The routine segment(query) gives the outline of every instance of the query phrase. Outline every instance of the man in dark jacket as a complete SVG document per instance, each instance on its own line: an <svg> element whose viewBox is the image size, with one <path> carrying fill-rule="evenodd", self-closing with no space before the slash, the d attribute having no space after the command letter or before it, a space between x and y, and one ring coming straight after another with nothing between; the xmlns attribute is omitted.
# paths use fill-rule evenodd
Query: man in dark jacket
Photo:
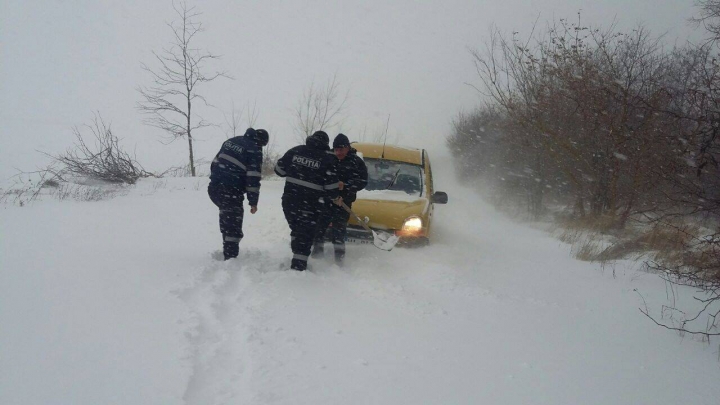
<svg viewBox="0 0 720 405"><path fill-rule="evenodd" d="M335 172L335 157L327 152L329 148L329 138L325 132L319 130L307 138L305 145L296 146L285 153L283 157L278 160L275 169L276 174L286 179L282 201L283 212L291 230L291 247L293 254L291 268L300 271L307 269L308 256L310 255L318 217L323 207L323 200L333 200L339 203L339 185L337 176Z"/></svg>
<svg viewBox="0 0 720 405"><path fill-rule="evenodd" d="M334 153L337 158L336 169L339 181L340 194L344 203L350 207L356 199L356 193L366 187L368 178L367 168L362 158L357 155L357 151L351 147L348 137L341 133L337 135L333 142ZM333 204L325 204L325 208L319 219L313 250L313 257L319 257L324 253L325 233L330 223L332 223L331 232L331 239L333 243L336 263L341 265L345 255L345 240L347 232L347 223L350 215L343 207Z"/></svg>
<svg viewBox="0 0 720 405"><path fill-rule="evenodd" d="M244 194L247 194L251 214L256 214L259 196L262 162L263 158L262 149L269 142L269 133L263 129L248 128L244 135L231 138L224 142L220 150L212 162L208 193L213 203L218 206L220 228L223 238L223 252L225 260L237 257L239 252L239 243L243 236L242 227L244 211L243 206Z"/></svg>

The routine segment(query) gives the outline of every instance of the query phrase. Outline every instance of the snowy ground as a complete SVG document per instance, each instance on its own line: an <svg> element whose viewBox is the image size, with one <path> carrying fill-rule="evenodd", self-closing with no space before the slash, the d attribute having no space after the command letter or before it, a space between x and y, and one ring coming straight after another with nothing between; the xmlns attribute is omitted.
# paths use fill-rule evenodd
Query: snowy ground
<svg viewBox="0 0 720 405"><path fill-rule="evenodd" d="M220 262L211 257L220 245L216 209L206 197L206 179L145 180L122 196L101 202L41 201L26 207L0 206L0 404L593 404L717 404L720 399L720 366L717 342L709 344L656 327L637 310L646 302L655 314L667 297L666 285L656 277L619 263L615 279L610 270L569 258L569 247L541 232L503 218L468 189L439 180L436 188L449 193L450 204L437 207L434 244L424 249L384 252L367 245L348 247L347 268L338 268L328 260L311 262L312 272L289 272L289 231L280 211L281 182L264 182L259 213L247 216L239 260ZM680 300L691 301L690 291L680 290Z"/></svg>

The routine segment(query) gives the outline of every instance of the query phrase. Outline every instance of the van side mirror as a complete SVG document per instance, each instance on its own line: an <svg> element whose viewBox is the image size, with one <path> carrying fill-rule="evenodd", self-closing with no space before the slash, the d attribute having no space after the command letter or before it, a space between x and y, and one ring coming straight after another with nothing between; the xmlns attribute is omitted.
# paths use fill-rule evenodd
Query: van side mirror
<svg viewBox="0 0 720 405"><path fill-rule="evenodd" d="M431 197L431 202L433 203L442 204L446 204L448 201L448 197L447 193L439 191L436 191Z"/></svg>

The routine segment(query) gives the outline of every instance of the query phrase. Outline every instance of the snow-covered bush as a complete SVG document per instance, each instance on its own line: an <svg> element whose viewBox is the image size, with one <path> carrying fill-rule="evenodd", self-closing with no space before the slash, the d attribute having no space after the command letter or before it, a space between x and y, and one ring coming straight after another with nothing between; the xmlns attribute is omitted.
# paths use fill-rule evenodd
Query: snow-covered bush
<svg viewBox="0 0 720 405"><path fill-rule="evenodd" d="M118 183L133 184L140 178L156 176L152 173L148 172L139 164L134 156L129 154L120 144L119 138L113 134L109 124L108 125L97 112L92 123L83 127L85 131L77 127L73 129L76 139L75 144L64 153L56 155L50 155L58 168L54 172L55 176L61 179L68 176L84 177L110 183ZM89 132L89 136L85 136L82 132Z"/></svg>

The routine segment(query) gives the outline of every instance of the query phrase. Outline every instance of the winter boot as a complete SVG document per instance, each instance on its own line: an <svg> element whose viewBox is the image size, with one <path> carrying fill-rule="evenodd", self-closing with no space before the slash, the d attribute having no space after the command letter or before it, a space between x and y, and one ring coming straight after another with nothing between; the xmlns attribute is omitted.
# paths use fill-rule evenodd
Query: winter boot
<svg viewBox="0 0 720 405"><path fill-rule="evenodd" d="M223 242L223 252L224 260L228 260L237 257L239 253L239 243L237 242L229 242L225 241L227 242Z"/></svg>
<svg viewBox="0 0 720 405"><path fill-rule="evenodd" d="M345 252L345 244L334 244L335 263L339 266L342 266L344 262Z"/></svg>
<svg viewBox="0 0 720 405"><path fill-rule="evenodd" d="M292 270L303 271L307 269L307 260L303 260L298 258L293 258L291 264L291 268Z"/></svg>

